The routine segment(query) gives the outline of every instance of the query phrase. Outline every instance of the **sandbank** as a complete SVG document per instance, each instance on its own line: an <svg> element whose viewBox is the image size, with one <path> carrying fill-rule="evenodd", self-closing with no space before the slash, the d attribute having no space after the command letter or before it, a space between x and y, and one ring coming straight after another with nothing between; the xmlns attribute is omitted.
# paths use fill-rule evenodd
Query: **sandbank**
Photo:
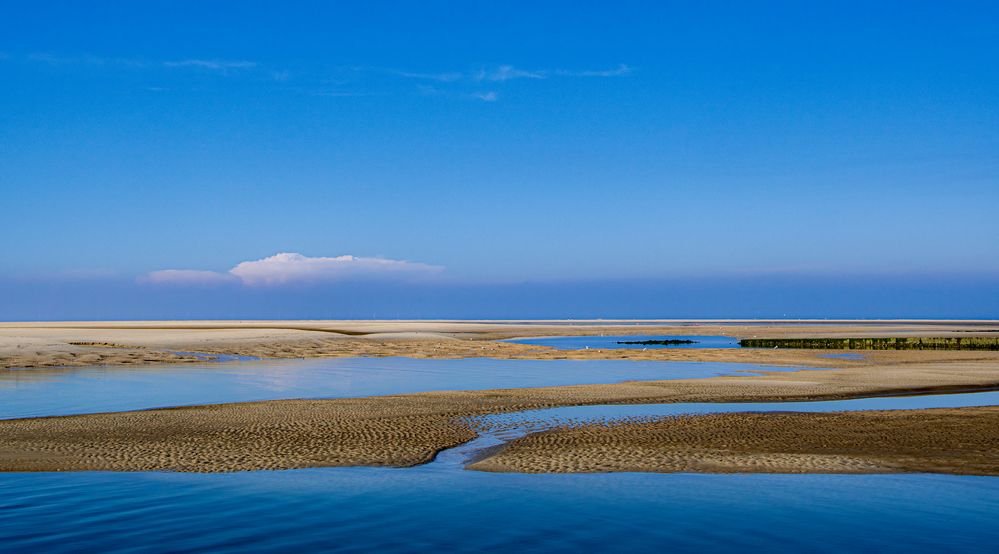
<svg viewBox="0 0 999 554"><path fill-rule="evenodd" d="M556 428L514 440L498 453L468 467L479 471L541 473L617 472L780 473L891 473L914 472L983 475L999 475L999 406L973 408L812 413L734 413L670 417L652 421Z"/></svg>
<svg viewBox="0 0 999 554"><path fill-rule="evenodd" d="M612 384L474 391L453 391L348 399L275 401L190 407L129 412L0 421L0 471L139 471L152 470L211 472L359 465L409 466L428 462L441 450L460 444L476 436L466 418L477 415L570 405L625 403L773 401L842 399L878 395L999 390L999 363L993 355L976 358L908 360L843 367L826 371L773 372L759 376L730 376L702 379L634 382ZM972 448L952 452L954 458L980 455ZM844 430L854 433L861 424L844 419ZM987 418L985 425L993 424L991 411L975 411ZM938 356L958 353L917 353ZM994 441L990 453L999 447Z"/></svg>

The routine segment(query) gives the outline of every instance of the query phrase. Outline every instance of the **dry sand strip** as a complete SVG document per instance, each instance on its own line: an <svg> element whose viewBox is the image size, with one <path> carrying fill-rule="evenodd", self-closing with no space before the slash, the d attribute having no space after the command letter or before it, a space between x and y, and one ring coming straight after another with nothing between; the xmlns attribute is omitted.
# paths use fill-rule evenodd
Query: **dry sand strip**
<svg viewBox="0 0 999 554"><path fill-rule="evenodd" d="M103 414L0 421L0 471L75 471L88 470L133 471L154 470L212 472L335 466L409 466L429 462L437 452L474 438L475 433L462 419L469 416L558 406L615 403L775 401L836 399L893 394L948 391L999 390L999 364L987 361L957 363L897 364L878 368L856 367L825 371L804 371L756 376L462 392L441 392L352 399L270 401Z"/></svg>
<svg viewBox="0 0 999 554"><path fill-rule="evenodd" d="M655 349L558 351L550 348L494 341L521 336L622 335L723 335L747 338L905 336L978 337L999 336L999 322L855 322L786 324L776 323L763 325L750 322L697 322L673 323L637 322L625 325L609 325L605 323L430 321L190 321L144 322L113 322L0 323L0 368L27 368L93 365L122 365L195 361L194 357L172 354L177 351L279 358L370 356L400 356L434 358L488 357L510 359L608 359L724 361L829 367L850 365L851 361L831 360L813 352L800 351Z"/></svg>
<svg viewBox="0 0 999 554"><path fill-rule="evenodd" d="M976 408L816 413L733 413L670 417L650 421L564 427L534 434L513 441L500 452L468 467L479 471L541 473L626 472L777 473L878 473L921 472L999 476L999 407Z"/></svg>

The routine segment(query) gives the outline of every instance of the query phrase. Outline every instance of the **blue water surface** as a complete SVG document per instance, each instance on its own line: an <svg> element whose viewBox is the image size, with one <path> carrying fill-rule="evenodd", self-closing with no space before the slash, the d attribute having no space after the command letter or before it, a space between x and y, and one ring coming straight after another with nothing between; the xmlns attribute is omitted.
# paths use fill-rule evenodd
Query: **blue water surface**
<svg viewBox="0 0 999 554"><path fill-rule="evenodd" d="M793 371L800 368L777 367L735 363L610 360L536 360L369 358L314 358L133 366L83 367L0 371L0 419L132 410L172 406L298 398L357 397L445 390L472 390L620 382L630 380L659 380L697 378L725 375L750 374L761 371Z"/></svg>
<svg viewBox="0 0 999 554"><path fill-rule="evenodd" d="M999 478L926 475L756 475L622 474L532 475L366 468L341 468L211 475L156 473L20 474L0 475L0 550L7 552L265 552L269 551L404 552L476 552L499 549L514 552L994 552L999 540Z"/></svg>

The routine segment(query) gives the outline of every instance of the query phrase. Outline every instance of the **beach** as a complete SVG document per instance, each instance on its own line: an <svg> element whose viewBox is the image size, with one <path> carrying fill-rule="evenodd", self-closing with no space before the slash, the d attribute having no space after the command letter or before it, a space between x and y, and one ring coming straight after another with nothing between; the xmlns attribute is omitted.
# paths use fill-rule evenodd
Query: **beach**
<svg viewBox="0 0 999 554"><path fill-rule="evenodd" d="M776 402L826 400L913 394L972 392L999 389L999 352L926 351L866 352L862 358L827 358L828 351L710 349L700 350L561 350L493 341L498 337L523 336L524 332L591 334L608 331L606 327L505 326L493 323L433 323L434 333L450 333L449 338L416 339L411 336L367 339L344 334L344 338L302 338L301 333L330 333L326 331L283 329L249 324L215 327L110 325L4 327L5 336L42 341L53 346L48 355L70 342L92 341L125 346L79 346L109 351L184 348L203 342L198 351L241 353L277 348L289 358L311 344L320 353L345 344L343 354L362 355L425 355L429 357L472 357L484 347L497 357L640 359L756 361L779 366L817 366L826 370L775 371L757 375L474 391L448 391L325 400L280 400L0 421L0 471L141 471L220 472L362 465L406 467L429 462L440 452L477 436L469 417L572 405L702 402ZM982 449L974 446L951 451L949 466L934 458L909 465L886 465L884 456L902 445L923 444L949 428L957 438L973 434L983 440L991 435L978 432L995 425L995 410L962 407L934 417L942 429L926 435L914 434L927 410L882 417L884 441L847 448L857 430L869 430L872 420L851 413L823 418L803 413L800 419L722 415L691 419L708 432L680 434L663 443L663 451L685 450L689 459L720 459L724 456L704 454L714 439L728 440L710 429L742 429L759 450L735 449L714 465L702 465L698 471L768 471L856 472L935 471L995 474L996 465L981 461ZM696 470L690 463L670 465L653 457L644 467L633 462L667 422L637 425L560 430L516 441L494 460L481 460L473 468L495 471L633 471L643 467L650 471ZM892 333L958 333L983 324L891 325ZM415 333L413 327L427 323L342 326L340 330L380 329L378 333ZM610 441L623 453L617 466L603 460L597 445ZM834 333L885 333L890 329L836 324ZM796 429L815 440L791 440L797 450L786 451L782 429ZM793 329L772 326L754 333L790 333ZM705 334L705 327L685 326L688 335ZM825 449L828 443L840 445L833 459ZM680 327L655 327L675 335ZM549 444L555 444L565 452L551 454ZM582 460L576 465L563 462L568 457ZM579 459L581 448L594 454ZM712 332L728 329L714 324ZM985 454L995 456L994 446Z"/></svg>

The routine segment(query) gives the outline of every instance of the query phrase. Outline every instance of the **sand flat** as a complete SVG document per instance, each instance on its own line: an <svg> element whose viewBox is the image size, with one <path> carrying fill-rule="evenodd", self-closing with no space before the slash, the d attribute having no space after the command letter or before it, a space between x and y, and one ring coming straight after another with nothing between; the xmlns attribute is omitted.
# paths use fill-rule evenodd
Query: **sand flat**
<svg viewBox="0 0 999 554"><path fill-rule="evenodd" d="M999 336L999 321L946 321L780 322L765 324L753 321L699 321L490 322L486 321L224 321L10 322L0 323L0 368L32 368L66 366L194 362L195 358L174 353L180 351L273 358L395 356L438 358L492 357L506 359L613 359L739 362L791 366L843 367L855 363L850 360L826 358L830 351L709 349L591 350L571 351L497 341L514 337L543 336L655 334L662 335L722 335L738 337L949 336ZM864 354L876 361L914 360L926 361L921 352L906 359L903 352L875 352ZM952 353L959 358L970 353Z"/></svg>
<svg viewBox="0 0 999 554"><path fill-rule="evenodd" d="M158 470L208 472L360 465L410 466L428 461L439 451L471 439L476 434L462 418L475 415L571 405L624 403L771 401L837 399L917 392L999 390L999 363L992 359L907 362L819 371L780 372L759 376L729 376L716 378L480 391L445 391L405 395L331 400L288 400L100 414L0 421L0 471Z"/></svg>
<svg viewBox="0 0 999 554"><path fill-rule="evenodd" d="M0 421L0 471L110 470L115 471L161 470L207 472L359 465L408 466L427 462L439 451L467 441L476 435L463 418L483 414L572 405L622 403L776 401L838 399L889 394L999 390L999 352L923 351L864 352L863 359L828 358L829 351L766 349L558 350L495 340L523 336L630 334L762 336L994 336L997 322L804 322L799 324L744 322L644 322L610 325L606 322L379 322L375 321L271 322L190 322L112 322L0 323L0 367L45 367L101 364L114 365L194 361L176 350L282 358L360 356L399 356L441 358L489 357L515 359L592 359L713 361L836 368L828 371L773 372L766 375L483 391L452 391L365 398L305 401L289 400L115 413ZM730 467L783 467L895 471L881 461L842 452L746 452L740 465L727 458ZM992 424L993 413L963 410L986 423L963 423L965 429ZM838 421L850 434L868 423L850 417Z"/></svg>
<svg viewBox="0 0 999 554"><path fill-rule="evenodd" d="M980 475L999 475L999 407L978 407L972 408L812 413L733 413L669 417L653 421L557 428L511 441L501 452L471 465L470 470L537 473L627 472L770 473L878 473L923 472Z"/></svg>

